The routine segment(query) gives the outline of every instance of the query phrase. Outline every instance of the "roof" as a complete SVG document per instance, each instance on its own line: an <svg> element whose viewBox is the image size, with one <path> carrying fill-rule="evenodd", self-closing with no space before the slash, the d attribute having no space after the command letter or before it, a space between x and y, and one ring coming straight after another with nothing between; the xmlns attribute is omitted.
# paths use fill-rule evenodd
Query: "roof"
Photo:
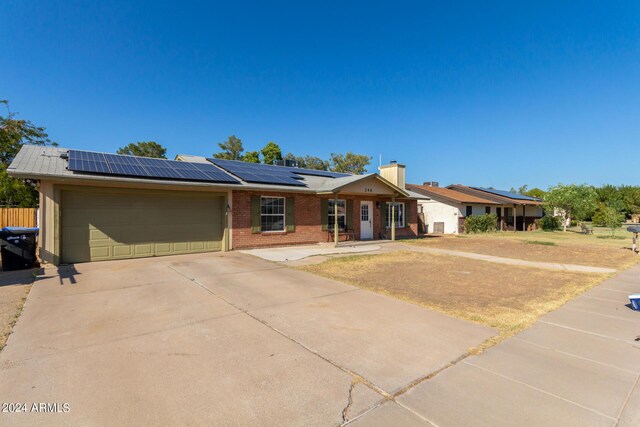
<svg viewBox="0 0 640 427"><path fill-rule="evenodd" d="M474 196L488 199L503 204L534 205L539 205L544 202L540 199L503 190L498 190L489 188L466 186L459 184L453 184L446 188Z"/></svg>
<svg viewBox="0 0 640 427"><path fill-rule="evenodd" d="M498 190L489 188L477 187L470 187L475 189L497 195L509 198L518 200L535 201L542 201L537 198L524 195L503 190Z"/></svg>
<svg viewBox="0 0 640 427"><path fill-rule="evenodd" d="M69 149L58 147L48 147L33 145L24 145L6 171L11 176L21 178L44 179L68 182L91 181L168 185L226 190L233 189L312 193L334 192L351 183L366 179L373 175L405 197L411 197L405 190L400 189L376 174L362 175L355 175L339 174L343 177L337 178L307 175L302 168L300 176L306 186L291 186L274 184L241 182L236 184L213 182L180 181L158 178L147 178L75 172L67 169L67 161L60 156L67 153ZM203 162L208 163L205 157L189 155L177 155L176 159L197 163Z"/></svg>
<svg viewBox="0 0 640 427"><path fill-rule="evenodd" d="M489 204L493 205L498 203L494 201L467 194L446 188L411 184L407 184L407 188L420 194L426 195L426 196L444 199L458 203L483 204Z"/></svg>
<svg viewBox="0 0 640 427"><path fill-rule="evenodd" d="M405 190L398 187L379 175L374 173L364 175L354 175L338 178L325 180L320 187L317 188L317 192L322 193L332 192L331 193L337 192L341 189L349 185L363 180L372 178L380 181L390 187L403 196L410 197L409 193Z"/></svg>

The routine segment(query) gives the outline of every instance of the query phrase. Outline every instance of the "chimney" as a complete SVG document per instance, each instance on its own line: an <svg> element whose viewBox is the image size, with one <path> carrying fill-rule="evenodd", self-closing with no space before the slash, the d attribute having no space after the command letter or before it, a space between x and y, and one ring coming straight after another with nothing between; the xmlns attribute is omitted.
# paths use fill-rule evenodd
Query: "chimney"
<svg viewBox="0 0 640 427"><path fill-rule="evenodd" d="M399 164L394 160L392 160L389 165L384 165L379 167L380 173L381 176L403 190L405 189L405 165Z"/></svg>
<svg viewBox="0 0 640 427"><path fill-rule="evenodd" d="M424 182L423 185L429 187L439 187L439 183L434 181L426 181L428 182Z"/></svg>

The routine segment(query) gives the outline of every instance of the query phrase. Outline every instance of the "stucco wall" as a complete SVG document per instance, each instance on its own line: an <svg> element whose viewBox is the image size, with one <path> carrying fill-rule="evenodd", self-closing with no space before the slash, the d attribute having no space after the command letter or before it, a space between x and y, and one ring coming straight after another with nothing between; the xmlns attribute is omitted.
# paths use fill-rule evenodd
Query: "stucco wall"
<svg viewBox="0 0 640 427"><path fill-rule="evenodd" d="M38 255L43 262L58 264L58 256L58 249L56 246L56 236L57 206L55 197L54 186L51 182L41 181L39 187L39 216L40 218L38 242Z"/></svg>
<svg viewBox="0 0 640 427"><path fill-rule="evenodd" d="M434 222L444 222L444 234L458 234L458 218L463 215L460 211L461 205L453 202L439 202L441 201L431 200L420 200L419 202L422 207L426 222L428 225L429 234L434 232Z"/></svg>

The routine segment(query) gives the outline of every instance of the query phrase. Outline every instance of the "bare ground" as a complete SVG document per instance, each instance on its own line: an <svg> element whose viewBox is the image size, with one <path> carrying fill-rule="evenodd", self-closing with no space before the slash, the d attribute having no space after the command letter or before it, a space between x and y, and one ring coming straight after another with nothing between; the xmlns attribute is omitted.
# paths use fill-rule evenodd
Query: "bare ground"
<svg viewBox="0 0 640 427"><path fill-rule="evenodd" d="M490 345L527 328L540 316L559 307L604 280L609 275L565 272L513 266L466 259L452 256L401 251L377 255L365 255L334 258L320 264L298 267L306 271L411 302L461 318L500 329L500 335Z"/></svg>
<svg viewBox="0 0 640 427"><path fill-rule="evenodd" d="M0 272L0 351L3 349L14 325L19 316L34 279L31 269L13 272Z"/></svg>

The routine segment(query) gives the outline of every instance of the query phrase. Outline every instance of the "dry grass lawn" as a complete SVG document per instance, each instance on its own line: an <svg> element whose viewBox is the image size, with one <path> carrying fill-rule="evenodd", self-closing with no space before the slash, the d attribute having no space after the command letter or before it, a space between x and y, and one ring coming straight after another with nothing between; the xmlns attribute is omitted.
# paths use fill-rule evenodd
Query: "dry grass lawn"
<svg viewBox="0 0 640 427"><path fill-rule="evenodd" d="M30 289L33 281L33 275L30 269L25 271L7 272L0 272L0 351L3 349L14 325L18 318Z"/></svg>
<svg viewBox="0 0 640 427"><path fill-rule="evenodd" d="M334 258L320 264L300 267L302 270L418 304L450 315L497 328L501 334L483 346L491 345L528 327L540 316L555 309L604 280L608 275L576 273L512 266L459 258L452 256L402 251L376 255L362 255Z"/></svg>
<svg viewBox="0 0 640 427"><path fill-rule="evenodd" d="M570 231L566 233L535 231L537 232L498 233L479 235L468 235L456 236L452 235L405 241L409 243L429 247L467 252L472 252L510 258L515 258L533 261L562 263L622 269L627 268L640 261L640 257L630 250L630 232L627 240L599 238L602 234L590 235L583 235ZM625 236L620 232L619 237Z"/></svg>

